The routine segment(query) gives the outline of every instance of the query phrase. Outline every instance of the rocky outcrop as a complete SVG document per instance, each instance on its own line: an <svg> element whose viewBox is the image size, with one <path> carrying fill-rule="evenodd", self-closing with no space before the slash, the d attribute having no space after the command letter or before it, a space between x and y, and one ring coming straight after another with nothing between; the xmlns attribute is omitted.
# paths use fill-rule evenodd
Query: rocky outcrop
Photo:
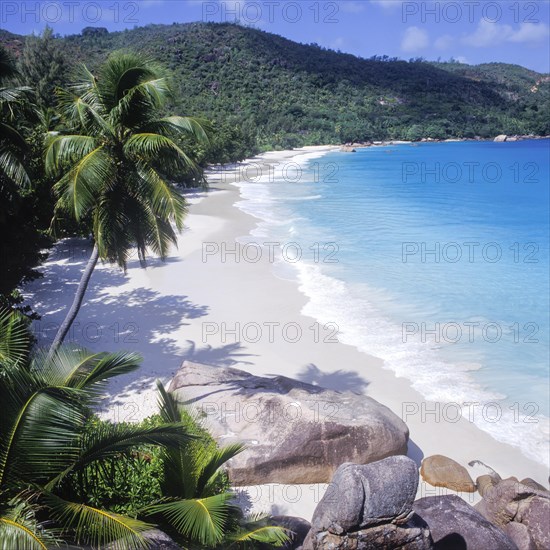
<svg viewBox="0 0 550 550"><path fill-rule="evenodd" d="M476 492L476 485L473 481L466 468L455 461L442 455L433 455L426 458L422 461L420 472L424 480L432 486L448 488L457 492Z"/></svg>
<svg viewBox="0 0 550 550"><path fill-rule="evenodd" d="M518 548L518 550L537 550L534 542L531 536L530 536L528 528L524 525L520 523L516 522L510 522L504 527L504 531L514 542Z"/></svg>
<svg viewBox="0 0 550 550"><path fill-rule="evenodd" d="M542 491L548 491L548 489L531 478L525 478L520 481L521 485L522 484L532 488L535 489Z"/></svg>
<svg viewBox="0 0 550 550"><path fill-rule="evenodd" d="M272 378L255 376L244 371L185 362L169 387L182 402L186 402L206 417L206 424L211 433L223 443L243 442L248 448L228 463L230 478L234 486L270 483L303 483L328 482L337 468L344 462L366 464L389 456L407 453L408 430L404 422L386 407L368 397L347 392L336 392L280 376Z"/></svg>
<svg viewBox="0 0 550 550"><path fill-rule="evenodd" d="M414 503L413 508L417 515L425 521L429 529L437 550L453 550L457 549L472 550L518 550L512 539L500 529L485 519L481 514L459 497L455 495L447 495L445 496L421 498Z"/></svg>
<svg viewBox="0 0 550 550"><path fill-rule="evenodd" d="M303 550L347 549L352 548L360 549L377 548L383 549L426 550L432 548L432 542L426 524L419 518L414 515L412 508L418 485L418 470L416 464L410 459L404 456L394 456L368 465L344 464L338 468L325 494L314 512L311 529L303 545Z"/></svg>
<svg viewBox="0 0 550 550"><path fill-rule="evenodd" d="M354 153L356 152L356 148L352 146L345 145L341 147L340 151L343 152L350 152Z"/></svg>
<svg viewBox="0 0 550 550"><path fill-rule="evenodd" d="M535 548L539 550L550 548L550 494L546 489L541 490L522 483L513 477L501 481L485 489L482 500L476 505L476 509L487 519L494 524L521 537L526 547L532 542ZM510 525L512 523L521 523L527 530Z"/></svg>
<svg viewBox="0 0 550 550"><path fill-rule="evenodd" d="M494 142L505 142L507 139L507 135L506 135L502 134L504 135L499 135L494 138Z"/></svg>
<svg viewBox="0 0 550 550"><path fill-rule="evenodd" d="M315 538L303 546L303 550L309 550L313 549L326 550L430 550L434 547L426 524L417 516L413 516L406 524L400 525L389 523L358 531L339 535L328 532L317 534Z"/></svg>

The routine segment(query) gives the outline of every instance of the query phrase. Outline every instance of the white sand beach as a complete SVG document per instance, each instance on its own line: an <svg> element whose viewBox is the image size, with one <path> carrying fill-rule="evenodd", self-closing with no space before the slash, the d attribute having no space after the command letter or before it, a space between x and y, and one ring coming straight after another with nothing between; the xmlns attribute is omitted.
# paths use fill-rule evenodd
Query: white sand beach
<svg viewBox="0 0 550 550"><path fill-rule="evenodd" d="M113 381L101 408L103 416L119 421L135 421L154 413L156 409L155 379L168 383L184 360L238 368L260 375L284 375L337 390L363 392L390 408L405 420L410 429L409 456L419 463L424 456L443 454L466 466L470 460L481 460L503 476L530 477L547 486L548 468L524 457L520 449L499 442L464 418L452 423L435 414L421 414L421 410L432 411L436 408L412 388L409 381L384 368L383 361L340 342L324 341L322 328L318 339L311 328L317 321L301 313L308 299L301 293L297 282L277 277L267 252L256 262L230 253L238 239L248 236L259 221L234 206L240 199L239 188L213 173L210 177L211 191L189 194L190 207L185 230L165 263L152 258L146 269L140 268L137 258L130 260L126 274L113 266L97 265L70 340L95 351L134 350L142 354L144 363L138 371ZM43 317L33 325L40 345L48 345L72 298L90 250L82 240L67 240L58 244L43 268L44 278L29 284L24 290L33 306ZM250 494L257 510L301 516L309 520L320 495L316 486L302 486L295 489L261 486ZM329 148L306 148L301 150L266 154L259 161L277 162L305 153L322 153ZM302 336L293 342L281 332L284 326L300 327ZM249 322L264 328L261 335L243 335L242 329ZM421 496L441 494L439 490L421 482L419 492ZM474 480L479 470L471 469Z"/></svg>

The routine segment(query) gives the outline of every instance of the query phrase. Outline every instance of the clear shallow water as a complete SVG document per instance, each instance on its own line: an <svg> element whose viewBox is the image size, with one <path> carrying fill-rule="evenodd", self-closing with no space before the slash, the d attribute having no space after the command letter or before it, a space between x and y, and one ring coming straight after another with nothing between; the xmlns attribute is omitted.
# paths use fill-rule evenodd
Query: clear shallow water
<svg viewBox="0 0 550 550"><path fill-rule="evenodd" d="M358 150L355 154L332 152L325 155L311 154L298 156L259 181L239 183L244 200L238 206L261 219L251 238L254 242L299 243L303 259L294 263L293 248L276 269L281 276L298 278L301 289L310 299L303 313L340 326L339 340L384 359L386 367L409 379L428 400L462 405L462 414L501 441L520 446L528 457L548 463L549 363L549 224L550 140L537 140L512 143L452 143L391 146ZM447 409L449 418L455 417L455 409ZM474 401L481 405L463 405Z"/></svg>

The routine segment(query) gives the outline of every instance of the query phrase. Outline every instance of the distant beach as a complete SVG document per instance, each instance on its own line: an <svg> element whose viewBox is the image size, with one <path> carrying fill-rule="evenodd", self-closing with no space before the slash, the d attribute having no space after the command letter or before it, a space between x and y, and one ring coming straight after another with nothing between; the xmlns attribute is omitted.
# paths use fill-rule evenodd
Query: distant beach
<svg viewBox="0 0 550 550"><path fill-rule="evenodd" d="M276 245L263 247L259 258L256 243L264 243L258 226L261 220L243 211L241 190L234 183L242 179L244 169L250 179L261 166L260 175L265 177L275 163L297 163L340 149L330 146L267 153L229 168L212 168L208 173L210 191L195 190L187 195L190 206L185 229L165 264L152 258L146 269L141 269L137 257L129 262L126 274L109 265L99 265L92 277L87 296L73 328L70 340L95 351L133 350L143 354L143 366L137 371L114 381L100 407L103 417L118 421L136 421L156 412L155 380L170 381L184 360L238 368L260 375L283 375L341 391L363 392L391 409L405 420L410 430L409 456L419 463L424 456L443 454L464 465L473 460L481 460L503 476L530 477L543 484L548 480L548 468L523 456L520 449L497 441L463 417L451 423L436 416L420 412L435 410L407 379L383 368L383 360L332 338L331 329L304 313L308 299L294 279L286 276L282 252ZM42 269L46 277L28 284L23 290L43 319L33 324L39 345L48 345L71 300L90 249L83 240L71 239L58 243ZM278 489L266 489L256 503L258 509L310 518L315 505L315 491L304 488L301 499L294 502L282 499ZM436 494L435 488L420 483L420 497ZM290 248L284 252L292 256L296 251Z"/></svg>

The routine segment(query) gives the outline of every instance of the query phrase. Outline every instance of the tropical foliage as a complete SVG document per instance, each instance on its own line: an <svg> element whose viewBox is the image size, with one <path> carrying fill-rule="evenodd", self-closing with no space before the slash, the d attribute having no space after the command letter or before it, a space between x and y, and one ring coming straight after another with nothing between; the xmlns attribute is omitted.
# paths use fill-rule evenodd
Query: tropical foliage
<svg viewBox="0 0 550 550"><path fill-rule="evenodd" d="M167 524L175 531L180 534L187 543L197 542L203 547L227 548L232 546L249 545L256 543L270 543L281 547L288 539L283 530L270 526L264 517L258 516L243 518L240 509L231 503L235 496L230 490L225 472L221 469L224 464L243 450L244 446L240 444L234 444L219 448L200 424L200 420L181 407L174 396L166 392L163 386L159 383L158 388L160 396L160 415L164 423L182 423L188 427L189 433L196 435L199 439L183 441L176 447L163 449L163 473L161 486L163 499L141 511L147 516L160 519L162 524Z"/></svg>
<svg viewBox="0 0 550 550"><path fill-rule="evenodd" d="M344 142L358 140L407 139L409 128L417 124L421 137L443 138L480 136L488 139L502 133L550 134L550 123L546 115L550 108L550 81L547 76L515 65L499 63L471 66L454 61L433 63L418 58L407 60L380 56L364 59L320 47L315 44L305 45L256 29L235 24L192 23L168 25L151 25L122 32L70 36L63 39L77 58L98 65L112 49L123 48L145 51L164 61L173 72L177 93L174 101L177 110L196 113L232 126L238 125L246 135L252 135L261 149Z"/></svg>
<svg viewBox="0 0 550 550"><path fill-rule="evenodd" d="M77 314L90 278L98 258L118 265L125 270L129 253L135 248L143 265L148 250L165 260L170 244L176 245L176 232L182 229L186 208L184 196L170 183L181 170L196 169L195 163L180 145L182 139L191 137L198 142L208 143L206 124L192 117L159 115L170 94L169 80L162 68L146 57L129 53L115 52L95 76L83 65L79 80L66 91L59 91L61 111L66 130L49 132L46 143L45 164L47 173L61 177L53 187L57 198L53 223L53 231L67 216L88 229L93 238L94 248L87 267L83 275L73 304L52 345L52 352L61 344Z"/></svg>
<svg viewBox="0 0 550 550"><path fill-rule="evenodd" d="M0 424L0 546L3 550L43 548L60 541L91 545L97 549L115 540L119 548L131 550L148 547L143 533L157 524L173 533L187 547L224 547L254 542L282 545L287 539L283 530L268 526L263 518L244 519L232 502L233 496L221 466L243 448L237 444L220 450L205 430L159 384L161 414L140 424L114 423L98 420L92 409L111 378L131 372L139 367L140 357L134 353L94 354L81 349L61 349L51 358L40 352L30 353L30 340L26 327L19 314L0 312L0 398L4 404Z"/></svg>
<svg viewBox="0 0 550 550"><path fill-rule="evenodd" d="M126 548L141 548L146 546L141 533L150 527L147 523L91 506L84 500L75 500L71 485L85 483L85 474L91 467L101 465L104 460L129 453L136 445L146 443L154 445L173 446L191 437L180 423L166 423L151 427L112 424L91 434L85 428L92 414L91 409L110 378L132 371L139 367L140 357L134 353L94 354L81 350L60 350L50 359L41 353L29 354L29 336L15 313L1 313L0 318L0 335L2 339L0 363L0 397L2 404L0 428L0 542L3 548L45 548L52 540L63 539L91 543L98 547L114 540L123 540Z"/></svg>
<svg viewBox="0 0 550 550"><path fill-rule="evenodd" d="M0 46L0 235L0 258L2 265L2 273L0 279L0 307L21 307L22 298L16 288L18 284L35 278L39 275L33 268L40 263L43 256L39 250L49 242L45 235L42 211L46 211L46 217L51 214L47 210L48 200L41 202L40 186L31 184L31 175L33 171L31 133L29 129L34 115L31 89L18 83L19 74L12 56ZM24 310L30 312L28 307Z"/></svg>

